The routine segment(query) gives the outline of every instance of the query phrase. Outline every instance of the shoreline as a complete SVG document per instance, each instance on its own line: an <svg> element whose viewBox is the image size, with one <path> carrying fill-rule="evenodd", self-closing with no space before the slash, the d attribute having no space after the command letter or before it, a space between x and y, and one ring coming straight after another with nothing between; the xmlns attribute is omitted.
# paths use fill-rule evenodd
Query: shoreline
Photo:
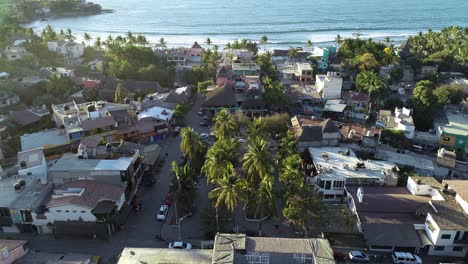
<svg viewBox="0 0 468 264"><path fill-rule="evenodd" d="M113 9L102 9L97 12L93 12L85 11L81 12L79 11L75 12L71 12L56 14L51 14L47 16L40 16L32 18L27 20L19 21L18 24L22 25L34 23L40 21L47 21L50 19L74 18L79 17L83 17L99 15L106 14L114 13L117 11Z"/></svg>

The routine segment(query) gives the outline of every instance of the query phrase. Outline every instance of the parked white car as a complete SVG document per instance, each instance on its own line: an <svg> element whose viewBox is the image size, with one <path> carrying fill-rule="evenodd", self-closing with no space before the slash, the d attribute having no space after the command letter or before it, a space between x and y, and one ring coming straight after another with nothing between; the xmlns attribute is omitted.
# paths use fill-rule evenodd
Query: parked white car
<svg viewBox="0 0 468 264"><path fill-rule="evenodd" d="M206 133L201 133L200 135L200 139L203 139L201 140L206 139L210 137L210 135Z"/></svg>
<svg viewBox="0 0 468 264"><path fill-rule="evenodd" d="M396 264L422 264L422 259L418 256L411 253L405 252L393 252L392 255L393 262Z"/></svg>
<svg viewBox="0 0 468 264"><path fill-rule="evenodd" d="M169 244L169 248L172 249L183 249L190 250L192 247L193 246L189 243L188 243L181 241L175 241L177 242L172 242Z"/></svg>
<svg viewBox="0 0 468 264"><path fill-rule="evenodd" d="M157 221L165 221L167 216L168 210L169 209L168 205L162 205L157 213L156 218Z"/></svg>
<svg viewBox="0 0 468 264"><path fill-rule="evenodd" d="M362 252L360 251L353 251L349 252L349 259L353 262L367 263L371 261L370 260L368 256Z"/></svg>

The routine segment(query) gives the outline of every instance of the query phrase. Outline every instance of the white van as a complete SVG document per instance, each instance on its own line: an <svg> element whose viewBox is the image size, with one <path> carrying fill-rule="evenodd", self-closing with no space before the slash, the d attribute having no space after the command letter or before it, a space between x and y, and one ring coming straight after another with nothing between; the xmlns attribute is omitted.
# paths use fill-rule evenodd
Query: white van
<svg viewBox="0 0 468 264"><path fill-rule="evenodd" d="M422 264L422 261L420 257L411 253L405 252L393 252L392 255L393 262L396 264Z"/></svg>

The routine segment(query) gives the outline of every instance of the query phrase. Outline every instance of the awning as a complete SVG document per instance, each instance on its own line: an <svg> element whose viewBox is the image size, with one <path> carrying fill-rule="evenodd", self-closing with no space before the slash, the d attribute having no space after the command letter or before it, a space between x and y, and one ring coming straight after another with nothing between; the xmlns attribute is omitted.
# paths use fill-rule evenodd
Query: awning
<svg viewBox="0 0 468 264"><path fill-rule="evenodd" d="M426 230L416 230L417 233L421 243L421 247L427 246L429 245L433 245L432 241L430 239L425 231Z"/></svg>

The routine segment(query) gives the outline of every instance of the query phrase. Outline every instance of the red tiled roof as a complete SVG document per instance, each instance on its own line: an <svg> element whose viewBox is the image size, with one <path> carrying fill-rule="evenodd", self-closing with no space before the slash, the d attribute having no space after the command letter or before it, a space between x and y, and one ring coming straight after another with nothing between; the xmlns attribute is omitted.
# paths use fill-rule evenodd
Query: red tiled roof
<svg viewBox="0 0 468 264"><path fill-rule="evenodd" d="M343 98L347 100L358 101L368 101L369 99L367 94L358 92L347 92L343 94Z"/></svg>
<svg viewBox="0 0 468 264"><path fill-rule="evenodd" d="M362 139L362 136L366 136L369 131L371 136L374 136L375 132L380 134L380 129L372 128L366 128L358 125L352 124L342 123L338 123L341 127L341 131L343 136L347 138L349 134L349 133L352 129L354 131L352 140L354 141L358 141Z"/></svg>
<svg viewBox="0 0 468 264"><path fill-rule="evenodd" d="M95 88L99 86L101 82L100 80L87 80L83 81L83 87L86 88Z"/></svg>
<svg viewBox="0 0 468 264"><path fill-rule="evenodd" d="M122 186L111 184L104 183L100 183L90 180L77 180L75 181L67 182L60 186L54 189L58 190L66 190L70 188L83 188L84 190L82 194L78 196L78 195L67 196L58 198L53 198L48 202L47 206L48 208L53 207L69 204L75 205L87 208L94 208L97 204L99 202L103 200L119 201L121 197L124 193L125 188Z"/></svg>

